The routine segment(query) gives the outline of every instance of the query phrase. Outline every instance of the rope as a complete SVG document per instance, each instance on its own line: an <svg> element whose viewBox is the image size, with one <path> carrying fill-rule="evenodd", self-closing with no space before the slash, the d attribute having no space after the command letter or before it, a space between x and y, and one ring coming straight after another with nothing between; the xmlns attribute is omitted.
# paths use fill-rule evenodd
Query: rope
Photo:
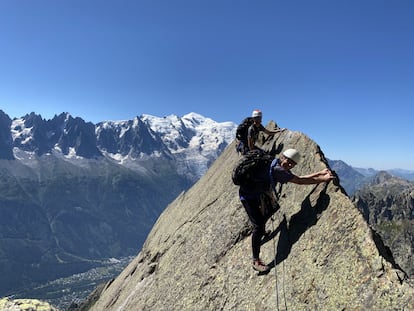
<svg viewBox="0 0 414 311"><path fill-rule="evenodd" d="M285 277L285 264L283 261L283 294L284 298L285 308L286 311L288 310L287 305L286 294L285 285L284 287L285 280L284 275Z"/></svg>
<svg viewBox="0 0 414 311"><path fill-rule="evenodd" d="M277 264L276 260L277 256L277 251L276 246L275 237L274 235L272 241L274 253L274 265L275 283L276 297L276 301L277 311L279 311L279 294L277 268ZM282 189L282 185L283 184L279 183L279 188L276 192L276 186L272 181L272 187L276 200L276 201L280 209L280 206L278 202L279 200ZM273 217L271 218L272 222L272 232L276 231L275 230L274 225L274 221ZM273 162L272 165L274 165ZM285 304L286 306L286 301Z"/></svg>
<svg viewBox="0 0 414 311"><path fill-rule="evenodd" d="M276 296L276 303L277 311L281 310L280 309L279 303L279 286L278 282L277 265L277 251L275 239L275 235L273 237L274 261L275 276ZM287 304L285 285L285 273L286 275L285 267L285 263L283 259L282 266L282 288L283 300L285 311L288 311ZM279 185L278 190L275 189L277 185L273 184L272 187L274 193L276 198L277 203L279 206L279 210L280 208L279 200L282 190L283 183L278 183ZM275 230L274 225L274 220L272 216L272 232L276 231ZM287 226L286 216L284 214L284 218ZM288 234L288 228L285 229L287 230L286 234ZM280 235L279 238L280 240ZM289 235L288 238L289 240Z"/></svg>
<svg viewBox="0 0 414 311"><path fill-rule="evenodd" d="M281 195L283 183L275 183L272 177L272 168L277 165L276 159L272 161L269 172L270 178L272 182L271 187L275 196L277 204L279 205L279 209L281 208L279 202L280 197ZM273 236L274 260L275 277L276 295L276 303L277 311L280 311L279 304L279 288L277 270L277 250L275 240L275 236ZM282 260L282 291L284 303L285 311L288 311L287 304L285 285L285 260ZM286 228L287 232L286 233L289 240L289 231L287 227L286 215L284 215L284 220L286 223ZM274 220L272 216L272 232L276 231L274 230ZM278 189L276 191L277 185L279 185ZM280 240L280 235L279 238Z"/></svg>
<svg viewBox="0 0 414 311"><path fill-rule="evenodd" d="M276 245L274 239L275 239L273 236L273 240L274 256L274 263L275 277L276 295L276 301L277 311L280 311L279 306L278 283L277 271L276 258ZM274 232L274 226L273 217L272 220L272 232Z"/></svg>
<svg viewBox="0 0 414 311"><path fill-rule="evenodd" d="M274 265L275 273L274 271L275 282L276 292L275 290L276 296L276 303L277 311L281 310L280 309L279 304L280 304L279 299L279 281L277 269L277 251L276 247L275 236L274 235L273 239L274 261ZM286 311L288 310L287 303L286 295L285 282L286 269L285 266L285 260L282 260L282 289L284 309ZM275 232L273 218L272 220L272 232ZM286 217L285 214L284 217Z"/></svg>
<svg viewBox="0 0 414 311"><path fill-rule="evenodd" d="M288 310L287 305L285 285L285 274L286 276L285 267L285 261L284 259L282 264L283 272L283 293L285 309L286 311ZM286 228L287 230L286 235L287 233L288 240L289 238L289 232L288 228ZM287 223L286 221L286 225L287 227ZM284 217L286 217L285 215ZM289 242L290 244L290 241Z"/></svg>

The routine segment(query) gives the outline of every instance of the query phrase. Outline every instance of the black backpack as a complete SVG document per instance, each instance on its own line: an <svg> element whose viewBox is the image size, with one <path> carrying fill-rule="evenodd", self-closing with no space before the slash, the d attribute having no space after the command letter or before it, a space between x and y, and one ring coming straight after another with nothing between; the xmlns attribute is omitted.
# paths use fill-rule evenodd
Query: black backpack
<svg viewBox="0 0 414 311"><path fill-rule="evenodd" d="M238 126L236 132L236 138L241 141L245 143L247 143L248 128L252 125L254 121L252 117L246 117Z"/></svg>
<svg viewBox="0 0 414 311"><path fill-rule="evenodd" d="M239 142L236 147L236 149L239 153L244 154L248 151L248 144L247 140L248 132L249 127L254 123L254 121L252 117L246 117L238 126L236 130L236 137L239 141Z"/></svg>
<svg viewBox="0 0 414 311"><path fill-rule="evenodd" d="M269 171L271 163L274 158L273 156L267 153L260 150L253 150L246 153L239 161L235 166L232 172L232 180L234 184L240 186L252 184L257 183L269 183L270 181Z"/></svg>

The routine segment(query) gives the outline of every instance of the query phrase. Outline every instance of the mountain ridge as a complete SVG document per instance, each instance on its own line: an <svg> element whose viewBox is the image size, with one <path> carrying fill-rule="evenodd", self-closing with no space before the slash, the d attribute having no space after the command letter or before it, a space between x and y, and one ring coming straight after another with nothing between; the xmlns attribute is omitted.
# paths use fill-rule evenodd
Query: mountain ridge
<svg viewBox="0 0 414 311"><path fill-rule="evenodd" d="M96 124L84 121L81 117L73 117L68 113L61 113L48 120L44 119L33 112L22 117L11 119L0 109L0 143L2 147L0 154L0 159L11 160L22 158L22 152L39 156L47 154L60 154L68 159L79 157L89 159L106 157L120 164L139 169L134 163L140 160L145 160L149 157L177 158L177 169L179 173L194 181L198 179L222 150L234 139L236 124L231 122L223 122L219 123L193 112L187 114L182 117L171 115L162 118L144 114L131 120L109 121L103 121ZM194 163L190 168L187 163Z"/></svg>
<svg viewBox="0 0 414 311"><path fill-rule="evenodd" d="M366 184L353 195L352 200L364 216L368 223L384 238L385 244L389 247L400 266L410 277L414 277L414 268L413 264L414 252L414 225L414 182L393 176L386 172L379 172L371 182Z"/></svg>
<svg viewBox="0 0 414 311"><path fill-rule="evenodd" d="M21 118L10 119L4 112L0 111L0 146L8 149L0 149L0 263L0 294L6 295L24 292L38 284L88 270L113 257L118 258L134 255L141 246L147 234L161 212L178 194L187 189L201 176L220 151L229 143L236 126L231 123L218 123L195 113L188 114L181 118L174 116L165 117L161 126L158 118L146 115L144 120L139 117L130 120L100 122L96 125L64 112L47 121L33 112ZM165 136L172 127L172 120L176 120L177 146L187 142L188 148L169 148ZM162 127L163 131L157 132L156 126ZM31 256L25 256L27 250L31 251Z"/></svg>
<svg viewBox="0 0 414 311"><path fill-rule="evenodd" d="M378 170L371 168L357 168L350 165L341 160L334 160L328 159L328 162L331 168L336 171L339 176L340 176L342 185L346 191L349 196L351 196L358 190L364 186L364 185L369 184L376 175L386 172L394 176L408 180L414 181L414 171L400 169L382 170Z"/></svg>
<svg viewBox="0 0 414 311"><path fill-rule="evenodd" d="M404 308L414 308L414 289L411 281L406 279L403 272L394 264L380 238L371 230L359 211L352 203L338 182L332 182L318 185L300 186L289 184L283 187L279 210L267 225L275 234L274 247L269 243L262 247L263 259L275 265L269 274L259 276L250 268L250 224L237 196L237 188L231 182L231 171L237 159L233 144L226 149L197 183L174 200L163 212L152 229L140 253L116 279L110 281L97 292L95 298L87 308L94 311L131 310L271 310L279 309L306 310L312 309L339 310L347 309L392 310ZM285 131L263 144L266 150L281 150L294 147L307 156L295 168L294 172L301 175L326 167L328 163L319 147L306 136L298 132Z"/></svg>
<svg viewBox="0 0 414 311"><path fill-rule="evenodd" d="M34 113L27 114L27 123L22 122L22 118L12 120L0 110L0 145L8 148L0 149L1 165L0 170L0 182L7 174L27 179L30 183L19 181L18 186L26 194L34 193L31 183L35 182L44 183L44 178L50 178L56 174L56 169L63 174L72 174L73 170L82 174L75 174L75 182L81 185L90 185L95 182L82 179L87 175L93 178L107 178L111 175L120 176L109 171L103 174L96 174L97 162L104 161L108 167L120 166L138 172L147 178L153 177L161 162L167 167L180 173L182 179L178 180L172 175L163 187L169 188L173 185L184 186L177 193L189 186L203 174L225 148L234 148L227 144L234 139L234 124L230 122L224 126L214 130L216 124L197 114L191 113L183 117L169 116L162 118L146 115L129 120L100 122L94 125L64 113L50 120L44 120ZM292 146L296 146L296 142L303 140L299 134L289 131L283 138ZM138 180L122 177L115 181L120 185L139 184ZM249 225L245 224L235 239L245 240ZM89 228L83 228L87 234L104 235L108 227L103 226L104 230L100 233ZM278 142L279 146L270 146L271 151L279 150L285 141L276 137L272 142ZM78 212L84 209L83 205L77 203L70 208ZM3 184L12 194L16 191L10 187L9 180L4 180ZM32 196L38 202L42 202L48 195ZM100 239L100 245L110 245L110 240ZM157 260L154 260L148 271L156 267ZM65 210L66 220L74 216ZM100 247L92 247L93 252L101 252ZM153 221L158 217L157 212L151 213ZM155 141L159 150L148 144ZM156 193L157 185L147 191ZM316 154L321 154L320 149L312 147ZM14 167L13 162L19 162L21 167ZM63 200L66 198L62 192L57 191ZM261 135L261 143L269 140ZM114 188L114 192L120 193L120 188ZM85 193L86 198L91 197L91 193ZM99 147L90 147L91 142ZM129 244L130 249L134 249L134 244ZM91 124L95 130L93 135L91 129ZM46 143L48 138L54 143ZM7 149L13 152L1 152ZM71 192L82 192L78 189ZM202 132L203 126L207 133ZM140 194L146 191L140 189ZM122 208L127 213L132 212ZM183 192L184 197L189 193ZM161 213L161 206L157 209ZM8 132L11 127L14 131ZM208 132L213 132L209 137ZM85 250L89 247L82 246ZM63 180L66 186L67 180ZM5 203L1 200L0 205ZM141 237L144 241L146 236ZM14 268L8 270L13 272ZM142 139L137 138L142 135Z"/></svg>

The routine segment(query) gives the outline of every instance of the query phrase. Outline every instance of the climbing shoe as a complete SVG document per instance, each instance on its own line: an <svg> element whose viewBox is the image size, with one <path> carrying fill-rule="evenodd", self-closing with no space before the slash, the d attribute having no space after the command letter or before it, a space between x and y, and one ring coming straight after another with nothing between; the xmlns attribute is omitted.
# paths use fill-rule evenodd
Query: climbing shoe
<svg viewBox="0 0 414 311"><path fill-rule="evenodd" d="M261 259L255 259L257 260L253 260L252 266L254 270L261 272L265 272L269 270L269 268L266 264L265 265Z"/></svg>

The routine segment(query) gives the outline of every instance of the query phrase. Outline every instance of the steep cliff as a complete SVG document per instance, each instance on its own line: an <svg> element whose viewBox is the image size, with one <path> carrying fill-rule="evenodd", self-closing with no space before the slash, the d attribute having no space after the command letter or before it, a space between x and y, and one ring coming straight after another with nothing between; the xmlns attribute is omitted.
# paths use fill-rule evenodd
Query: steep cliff
<svg viewBox="0 0 414 311"><path fill-rule="evenodd" d="M194 186L171 203L159 218L148 237L140 253L116 279L108 283L97 293L99 297L90 309L98 311L107 310L348 310L414 310L414 290L410 280L404 279L404 273L398 269L378 236L373 234L367 223L336 181L326 184L302 186L291 184L283 187L279 210L268 224L268 229L274 230L275 238L262 246L262 257L267 262L276 264L268 274L259 275L250 267L250 224L237 196L238 188L233 185L230 177L232 169L238 157L233 145L229 146L201 179ZM285 131L264 143L265 148L278 152L285 148L296 147L304 156L304 160L293 170L297 174L305 174L327 167L327 162L318 145L303 134L297 132Z"/></svg>
<svg viewBox="0 0 414 311"><path fill-rule="evenodd" d="M385 172L380 172L373 178L372 182L356 192L352 199L354 203L361 211L368 223L380 234L383 239L385 244L390 248L394 257L400 266L410 277L414 277L414 182L402 179L391 175Z"/></svg>

